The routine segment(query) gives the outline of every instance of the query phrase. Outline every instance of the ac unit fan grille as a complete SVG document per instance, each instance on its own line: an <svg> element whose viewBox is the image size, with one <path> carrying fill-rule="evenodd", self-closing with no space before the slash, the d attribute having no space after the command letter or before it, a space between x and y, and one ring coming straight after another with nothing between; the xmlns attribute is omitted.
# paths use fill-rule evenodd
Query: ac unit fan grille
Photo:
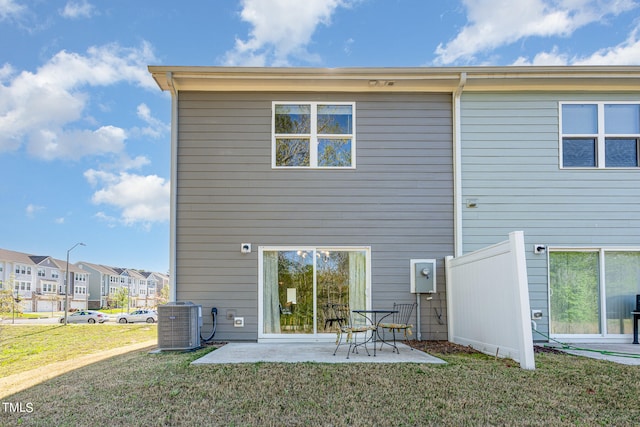
<svg viewBox="0 0 640 427"><path fill-rule="evenodd" d="M167 304L158 306L158 348L161 350L187 350L196 348L200 346L199 312L200 306L196 305L172 305Z"/></svg>

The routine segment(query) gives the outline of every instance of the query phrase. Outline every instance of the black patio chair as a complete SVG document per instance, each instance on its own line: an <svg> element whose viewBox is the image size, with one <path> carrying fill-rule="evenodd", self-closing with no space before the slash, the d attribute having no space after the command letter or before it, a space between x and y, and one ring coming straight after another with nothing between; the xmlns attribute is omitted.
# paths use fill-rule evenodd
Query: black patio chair
<svg viewBox="0 0 640 427"><path fill-rule="evenodd" d="M349 348L347 354L347 360L352 352L358 353L357 348L363 345L369 357L370 355L366 345L371 338L366 336L369 333L374 334L376 329L375 325L367 324L366 318L359 316L358 322L354 322L353 315L348 305L344 304L333 304L333 310L337 318L341 319L337 333L336 348L334 352L334 357L342 342L344 336L345 344L349 342ZM364 335L360 342L358 340L358 335Z"/></svg>
<svg viewBox="0 0 640 427"><path fill-rule="evenodd" d="M332 303L326 303L321 306L324 318L324 328L326 331L328 327L332 328L335 322L339 328L346 320L342 315L336 314Z"/></svg>
<svg viewBox="0 0 640 427"><path fill-rule="evenodd" d="M293 314L292 312L291 305L288 305L283 307L282 304L279 304L279 310L281 315L289 315Z"/></svg>
<svg viewBox="0 0 640 427"><path fill-rule="evenodd" d="M389 322L380 323L378 327L382 329L383 335L381 341L380 350L384 344L392 345L394 351L399 354L399 350L396 344L396 331L400 332L400 331L404 332L404 337L405 341L412 333L411 330L414 326L408 322L410 322L413 311L417 304L416 303L408 304L403 304L393 303L393 311L398 311L391 316L391 321ZM384 331L385 329L389 330L393 336L393 342L392 344L384 340Z"/></svg>

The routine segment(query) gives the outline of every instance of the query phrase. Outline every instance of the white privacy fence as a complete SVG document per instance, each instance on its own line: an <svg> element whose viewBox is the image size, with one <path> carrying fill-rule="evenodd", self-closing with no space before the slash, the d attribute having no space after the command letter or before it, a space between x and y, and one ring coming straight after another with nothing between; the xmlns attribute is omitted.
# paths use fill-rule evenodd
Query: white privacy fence
<svg viewBox="0 0 640 427"><path fill-rule="evenodd" d="M527 369L535 369L531 324L529 315L530 311L523 231L509 233L509 240L456 258L447 257L446 264L448 323L449 341L464 345L468 345L481 352L502 357L507 357L519 362L521 367Z"/></svg>

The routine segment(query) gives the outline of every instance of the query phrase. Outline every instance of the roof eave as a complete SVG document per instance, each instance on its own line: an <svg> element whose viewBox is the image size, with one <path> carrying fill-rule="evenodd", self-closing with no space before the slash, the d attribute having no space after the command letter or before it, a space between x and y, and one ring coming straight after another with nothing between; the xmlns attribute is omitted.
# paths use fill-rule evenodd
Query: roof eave
<svg viewBox="0 0 640 427"><path fill-rule="evenodd" d="M640 91L640 66L574 66L552 67L470 67L440 68L436 67L400 68L292 68L194 67L149 66L149 71L162 90L240 92L252 91L265 92L277 91L300 92L452 92L456 90L462 74L466 74L465 91Z"/></svg>

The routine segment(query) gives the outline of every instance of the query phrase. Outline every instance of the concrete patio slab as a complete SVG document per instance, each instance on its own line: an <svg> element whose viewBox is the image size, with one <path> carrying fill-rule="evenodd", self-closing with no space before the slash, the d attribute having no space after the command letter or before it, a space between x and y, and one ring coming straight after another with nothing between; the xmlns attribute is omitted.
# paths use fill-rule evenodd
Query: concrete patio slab
<svg viewBox="0 0 640 427"><path fill-rule="evenodd" d="M223 364L264 362L293 363L309 362L322 363L422 363L445 364L446 362L419 350L412 350L408 345L398 344L400 354L393 353L390 348L385 348L381 351L377 351L374 358L373 350L369 348L370 357L363 348L359 348L359 353L352 353L347 360L348 346L341 346L334 357L335 344L327 343L229 343L196 360L191 364Z"/></svg>

